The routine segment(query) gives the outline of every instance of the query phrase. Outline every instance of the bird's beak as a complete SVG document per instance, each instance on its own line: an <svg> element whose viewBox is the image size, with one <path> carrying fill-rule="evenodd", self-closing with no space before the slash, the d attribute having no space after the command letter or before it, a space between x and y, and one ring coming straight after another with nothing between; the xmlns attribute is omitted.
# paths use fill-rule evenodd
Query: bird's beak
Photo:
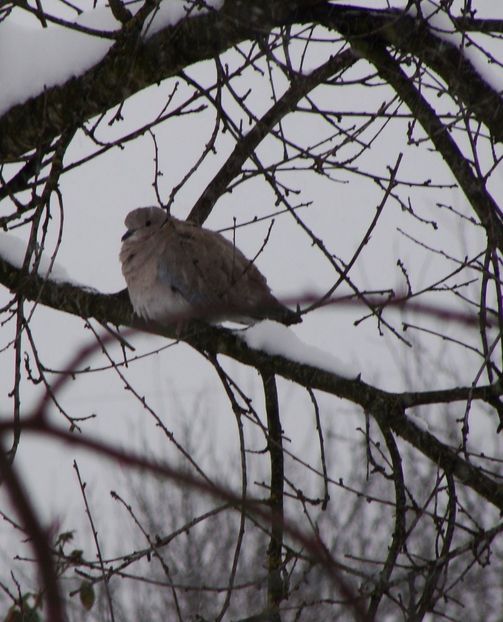
<svg viewBox="0 0 503 622"><path fill-rule="evenodd" d="M130 237L134 232L134 231L132 228L131 230L127 230L125 234L122 236L121 241L124 241Z"/></svg>

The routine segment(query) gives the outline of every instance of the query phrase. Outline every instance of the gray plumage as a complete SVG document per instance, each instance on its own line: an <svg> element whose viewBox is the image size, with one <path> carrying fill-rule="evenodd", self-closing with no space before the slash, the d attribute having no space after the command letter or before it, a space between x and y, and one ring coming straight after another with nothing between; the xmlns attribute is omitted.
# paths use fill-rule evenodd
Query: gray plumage
<svg viewBox="0 0 503 622"><path fill-rule="evenodd" d="M266 318L289 324L301 321L299 315L283 305L272 295L265 278L251 261L227 239L218 233L174 218L158 207L136 208L128 214L125 220L127 229L120 252L122 271L127 283L130 299L136 313L145 319L160 322L182 321L191 317L201 317L213 320L231 319L247 323Z"/></svg>

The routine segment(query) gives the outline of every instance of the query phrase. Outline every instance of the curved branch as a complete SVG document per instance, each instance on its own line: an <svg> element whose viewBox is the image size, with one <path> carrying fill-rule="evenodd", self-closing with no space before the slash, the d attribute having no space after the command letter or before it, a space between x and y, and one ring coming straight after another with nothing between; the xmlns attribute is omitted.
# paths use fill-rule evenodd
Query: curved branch
<svg viewBox="0 0 503 622"><path fill-rule="evenodd" d="M438 559L432 562L432 567L430 572L426 578L424 589L416 610L410 622L423 620L428 611L432 611L435 603L440 597L435 598L435 592L441 573L446 571L446 567L449 554L454 534L454 529L456 518L456 502L457 504L455 485L452 475L447 473L446 476L449 499L446 512L447 516L447 526L441 553Z"/></svg>
<svg viewBox="0 0 503 622"><path fill-rule="evenodd" d="M174 25L163 29L145 41L141 35L141 27L147 13L154 8L156 3L146 2L143 9L124 25L118 40L100 62L82 75L69 80L65 83L51 88L23 103L14 106L0 118L0 161L14 160L26 152L50 141L69 127L78 127L85 121L120 104L130 96L175 74L183 68L222 53L237 43L262 35L294 15L300 6L309 6L313 0L255 0L251 11L249 3L242 0L228 0L221 11L211 11L204 15L190 16Z"/></svg>
<svg viewBox="0 0 503 622"><path fill-rule="evenodd" d="M483 400L489 403L503 394L503 388L499 383L478 387L462 387L438 391L393 393L377 388L362 381L360 377L348 378L331 371L250 348L236 332L195 320L188 323L180 335L174 326L164 326L146 322L134 315L126 290L116 294L104 294L83 289L71 284L47 281L36 275L25 275L0 257L0 283L29 299L53 308L85 318L93 317L103 323L128 326L174 339L182 339L198 351L224 354L248 366L281 376L302 386L321 390L352 402L372 414L380 425L388 427L437 464L497 507L503 510L503 487L479 470L477 466L462 459L457 452L405 416L405 409L418 405L466 400Z"/></svg>
<svg viewBox="0 0 503 622"><path fill-rule="evenodd" d="M359 50L368 60L374 64L380 74L395 90L421 124L435 147L443 157L487 232L490 240L503 252L503 216L497 204L487 189L483 180L476 176L446 127L440 120L432 107L416 88L412 82L382 44L361 40L357 45Z"/></svg>
<svg viewBox="0 0 503 622"><path fill-rule="evenodd" d="M180 69L219 54L240 42L262 36L275 27L300 23L315 23L338 30L353 43L365 37L370 37L418 57L438 73L449 87L451 94L460 98L474 115L487 125L495 139L503 141L503 105L500 95L483 80L459 49L435 36L424 23L401 11L389 10L374 10L332 4L319 0L254 0L252 8L249 0L227 0L222 10L185 19L175 25L163 29L146 41L138 37L137 23L134 18L126 23L117 41L100 63L83 74L13 107L0 118L0 161L14 160L24 153L50 141L69 126L78 126L92 117L103 113L141 90L176 74ZM465 19L462 29L467 30L469 25Z"/></svg>
<svg viewBox="0 0 503 622"><path fill-rule="evenodd" d="M16 510L25 530L29 535L38 563L38 567L44 587L48 618L54 622L63 622L64 618L60 584L58 578L54 560L50 545L50 541L47 530L45 530L40 522L40 518L32 503L30 496L17 472L9 461L2 442L0 448L0 472L2 481L5 485L10 496L12 505Z"/></svg>
<svg viewBox="0 0 503 622"><path fill-rule="evenodd" d="M389 588L389 580L396 563L399 554L406 539L406 503L404 475L402 465L402 459L395 440L390 430L385 427L381 427L381 433L383 434L391 459L393 467L393 481L395 489L396 508L395 513L395 524L391 542L383 569L380 574L379 581L374 592L371 597L368 612L368 616L370 620L375 620L378 608L383 595Z"/></svg>

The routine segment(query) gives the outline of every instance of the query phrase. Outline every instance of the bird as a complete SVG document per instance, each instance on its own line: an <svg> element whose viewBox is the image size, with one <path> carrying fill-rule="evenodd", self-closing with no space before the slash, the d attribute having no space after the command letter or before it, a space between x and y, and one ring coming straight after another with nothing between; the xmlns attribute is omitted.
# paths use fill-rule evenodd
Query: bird
<svg viewBox="0 0 503 622"><path fill-rule="evenodd" d="M253 261L248 259L234 244L219 233L173 217L160 207L138 207L127 214L124 223L127 230L122 237L120 260L130 299L135 313L146 321L182 324L188 319L195 317L213 322L229 320L245 324L252 324L264 319L274 320L288 325L301 321L299 310L293 311L278 301L271 292L266 280Z"/></svg>

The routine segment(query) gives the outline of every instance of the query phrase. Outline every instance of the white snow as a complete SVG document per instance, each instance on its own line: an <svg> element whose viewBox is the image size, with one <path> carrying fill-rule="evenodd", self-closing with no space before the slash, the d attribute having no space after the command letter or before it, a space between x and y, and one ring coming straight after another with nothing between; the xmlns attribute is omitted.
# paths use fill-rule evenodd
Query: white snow
<svg viewBox="0 0 503 622"><path fill-rule="evenodd" d="M21 268L23 264L27 246L25 241L10 234L0 232L0 256L14 267ZM64 268L55 262L51 265L51 258L42 254L38 268L38 274L45 278L50 278L51 280L58 281L70 282L68 274ZM31 262L30 269L33 267L34 257Z"/></svg>
<svg viewBox="0 0 503 622"><path fill-rule="evenodd" d="M265 320L243 331L239 331L239 335L251 349L259 350L271 355L279 355L293 361L308 365L349 378L354 378L359 375L359 371L342 362L333 355L314 346L308 345L301 341L290 328L276 322Z"/></svg>
<svg viewBox="0 0 503 622"><path fill-rule="evenodd" d="M186 0L165 0L160 3L158 8L151 19L147 19L144 30L144 34L149 37L155 34L164 28L175 24L188 16L192 17L201 15L215 10L219 10L224 4L224 0L206 0L204 8L196 3L192 4Z"/></svg>
<svg viewBox="0 0 503 622"><path fill-rule="evenodd" d="M23 102L48 88L65 82L73 76L80 75L99 61L106 53L113 43L113 39L104 39L50 23L44 28L36 22L31 26L19 24L8 18L0 24L0 115L15 104ZM115 30L119 26L108 8L100 7L81 16L76 22L81 25L106 30Z"/></svg>
<svg viewBox="0 0 503 622"><path fill-rule="evenodd" d="M423 431L427 432L431 432L431 427L426 419L415 412L414 413L413 408L409 413L409 419L418 427Z"/></svg>
<svg viewBox="0 0 503 622"><path fill-rule="evenodd" d="M30 24L26 23L26 14L19 9L14 9L8 17L0 23L0 115L13 106L41 93L44 89L63 84L72 77L81 75L100 61L114 43L113 39L101 37L97 35L80 32L67 27L49 22L45 29L35 17ZM199 15L210 10L218 10L223 4L223 0L212 0L207 2L208 8L191 9L187 0L163 0L152 17L147 20L144 32L146 39L163 28L175 24L187 15ZM118 31L122 25L114 18L108 6L100 6L83 14L73 23L100 31Z"/></svg>

